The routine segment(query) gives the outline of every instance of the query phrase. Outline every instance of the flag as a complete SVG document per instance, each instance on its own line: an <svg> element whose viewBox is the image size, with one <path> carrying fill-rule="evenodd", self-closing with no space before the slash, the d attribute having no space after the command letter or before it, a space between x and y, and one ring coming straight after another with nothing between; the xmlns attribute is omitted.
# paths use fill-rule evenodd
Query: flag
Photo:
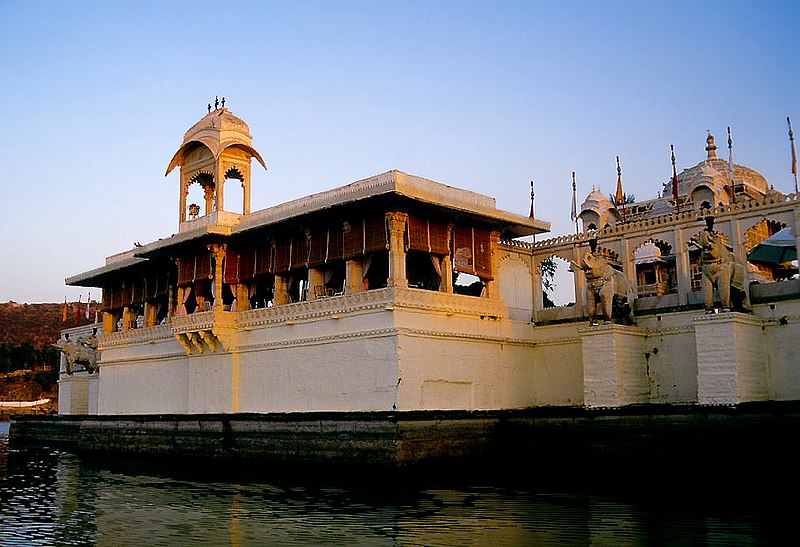
<svg viewBox="0 0 800 547"><path fill-rule="evenodd" d="M78 303L74 305L75 316L75 320L76 324L80 323L81 308L80 304L81 304L80 300L80 296L79 299Z"/></svg>
<svg viewBox="0 0 800 547"><path fill-rule="evenodd" d="M67 298L65 297L62 313L62 322L66 322L67 318Z"/></svg>
<svg viewBox="0 0 800 547"><path fill-rule="evenodd" d="M88 300L87 301L87 302L85 310L85 319L88 320L90 319L90 304Z"/></svg>
<svg viewBox="0 0 800 547"><path fill-rule="evenodd" d="M573 170L572 175L572 194L571 213L571 217L570 217L572 221L577 221L577 217L576 194L576 188L575 173Z"/></svg>
<svg viewBox="0 0 800 547"><path fill-rule="evenodd" d="M619 206L620 205L624 206L625 200L624 193L622 187L621 173L621 169L618 155L616 158L618 178L617 183L615 198L615 205Z"/></svg>
<svg viewBox="0 0 800 547"><path fill-rule="evenodd" d="M676 210L679 206L679 202L678 183L676 171L676 164L674 152L674 147L671 143L670 147L671 151L672 173L672 187L673 201L674 199Z"/></svg>

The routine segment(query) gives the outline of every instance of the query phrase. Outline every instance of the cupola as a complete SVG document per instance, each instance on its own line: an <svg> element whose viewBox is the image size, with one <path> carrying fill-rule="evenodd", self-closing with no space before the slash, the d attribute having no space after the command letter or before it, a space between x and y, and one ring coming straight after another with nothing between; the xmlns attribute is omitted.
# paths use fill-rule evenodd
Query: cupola
<svg viewBox="0 0 800 547"><path fill-rule="evenodd" d="M221 108L216 100L213 111L209 103L207 114L196 123L185 133L182 144L168 165L165 177L176 167L180 168L179 224L225 210L224 190L226 179L237 179L242 187L242 203L241 214L250 213L250 201L251 161L254 157L266 170L266 164L257 150L253 147L248 125L224 106L225 102L223 97ZM202 208L197 204L186 204L190 186L196 183L202 187L204 204Z"/></svg>

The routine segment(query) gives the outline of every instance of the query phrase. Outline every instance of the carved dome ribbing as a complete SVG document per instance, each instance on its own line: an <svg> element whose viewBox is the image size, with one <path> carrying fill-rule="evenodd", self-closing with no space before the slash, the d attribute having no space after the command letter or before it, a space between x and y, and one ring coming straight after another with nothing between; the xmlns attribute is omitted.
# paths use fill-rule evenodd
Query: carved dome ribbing
<svg viewBox="0 0 800 547"><path fill-rule="evenodd" d="M221 108L210 112L198 121L185 133L182 144L170 162L165 174L168 175L174 168L183 164L186 154L198 146L206 146L215 159L226 149L233 147L243 149L253 157L266 169L266 165L260 154L252 146L252 137L249 132L249 127L246 122L234 115L227 108Z"/></svg>

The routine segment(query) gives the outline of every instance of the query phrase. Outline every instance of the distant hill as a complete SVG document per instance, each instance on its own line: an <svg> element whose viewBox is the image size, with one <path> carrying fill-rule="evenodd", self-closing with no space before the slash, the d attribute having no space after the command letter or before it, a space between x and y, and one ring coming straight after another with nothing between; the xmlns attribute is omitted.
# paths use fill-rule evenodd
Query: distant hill
<svg viewBox="0 0 800 547"><path fill-rule="evenodd" d="M96 302L90 302L90 319L86 319L86 303L66 303L66 320L64 320L65 303L20 304L15 302L0 303L0 344L19 345L27 341L31 342L36 349L44 349L59 339L61 330L67 328L94 323L94 314L98 307Z"/></svg>
<svg viewBox="0 0 800 547"><path fill-rule="evenodd" d="M50 345L59 339L61 330L93 323L95 311L99 306L95 301L89 304L89 319L86 319L86 303L58 303L24 304L9 302L0 304L0 402L19 401L32 401L42 399L51 399L47 404L28 409L0 408L0 422L16 414L57 412L58 388L58 351Z"/></svg>

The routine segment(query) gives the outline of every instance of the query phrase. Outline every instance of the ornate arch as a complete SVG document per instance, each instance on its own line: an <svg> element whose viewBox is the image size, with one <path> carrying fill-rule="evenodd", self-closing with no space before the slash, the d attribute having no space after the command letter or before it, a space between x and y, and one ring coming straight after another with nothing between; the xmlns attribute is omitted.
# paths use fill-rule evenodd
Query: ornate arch
<svg viewBox="0 0 800 547"><path fill-rule="evenodd" d="M653 237L650 237L638 244L634 250L634 253L645 244L651 243L657 247L661 252L662 256L669 256L673 254L672 249L673 245L666 241L662 239Z"/></svg>
<svg viewBox="0 0 800 547"><path fill-rule="evenodd" d="M764 218L753 226L744 232L744 243L745 253L752 251L757 245L787 226L787 224L779 221Z"/></svg>
<svg viewBox="0 0 800 547"><path fill-rule="evenodd" d="M245 176L239 168L238 166L234 165L225 170L224 177L227 179L236 179L241 181L245 181Z"/></svg>

